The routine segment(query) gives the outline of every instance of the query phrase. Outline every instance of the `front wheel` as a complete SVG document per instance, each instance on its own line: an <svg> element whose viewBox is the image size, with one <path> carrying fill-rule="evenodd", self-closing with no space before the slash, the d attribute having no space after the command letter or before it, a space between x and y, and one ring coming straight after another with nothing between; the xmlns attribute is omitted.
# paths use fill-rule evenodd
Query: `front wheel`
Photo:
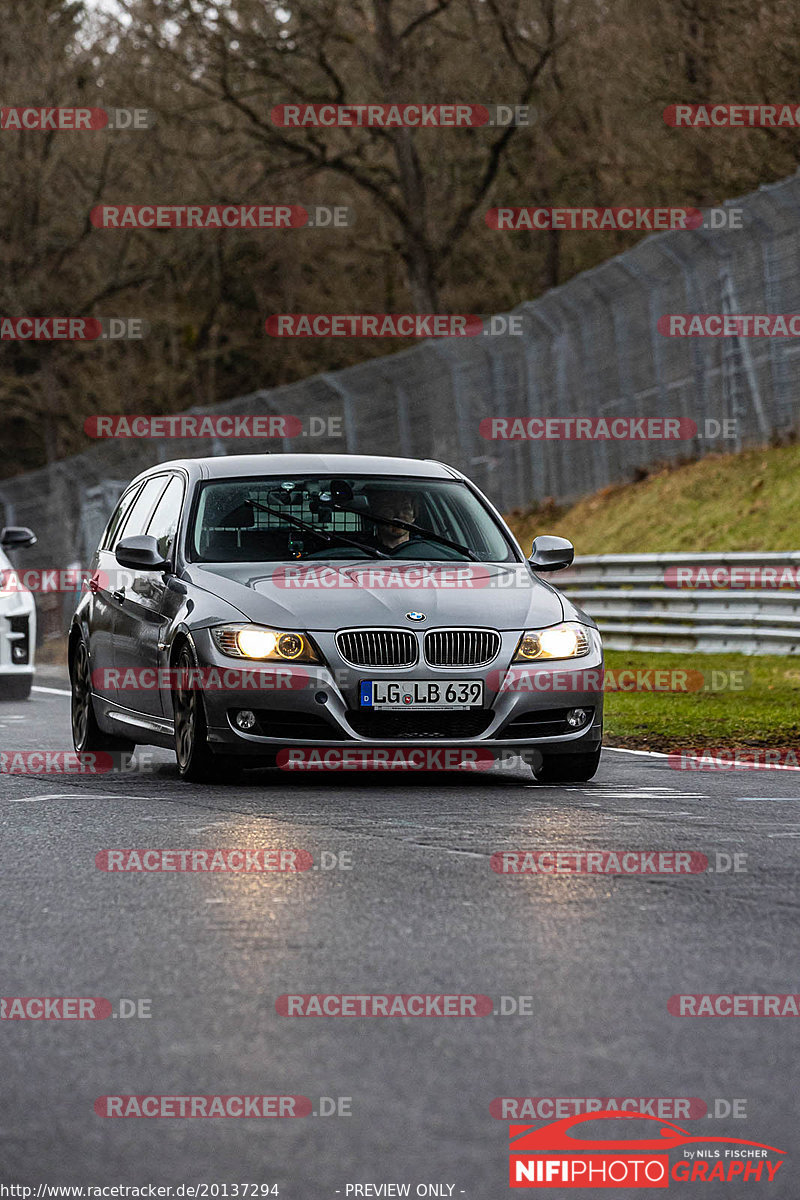
<svg viewBox="0 0 800 1200"><path fill-rule="evenodd" d="M180 650L176 664L177 686L172 689L172 701L174 720L175 753L180 777L188 782L200 782L212 779L219 769L208 742L206 717L201 694L198 689L191 686L192 679L197 680L197 663L193 648L185 642Z"/></svg>
<svg viewBox="0 0 800 1200"><path fill-rule="evenodd" d="M532 769L536 780L541 783L573 783L586 782L593 778L599 766L601 754L599 747L596 751L569 755L542 755L542 764Z"/></svg>

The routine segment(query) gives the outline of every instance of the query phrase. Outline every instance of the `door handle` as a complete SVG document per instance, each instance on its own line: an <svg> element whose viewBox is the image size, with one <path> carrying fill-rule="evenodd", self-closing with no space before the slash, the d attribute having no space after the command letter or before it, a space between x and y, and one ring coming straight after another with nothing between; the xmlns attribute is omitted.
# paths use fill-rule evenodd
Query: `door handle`
<svg viewBox="0 0 800 1200"><path fill-rule="evenodd" d="M116 591L112 592L112 597L121 603L125 601L125 589L124 587Z"/></svg>

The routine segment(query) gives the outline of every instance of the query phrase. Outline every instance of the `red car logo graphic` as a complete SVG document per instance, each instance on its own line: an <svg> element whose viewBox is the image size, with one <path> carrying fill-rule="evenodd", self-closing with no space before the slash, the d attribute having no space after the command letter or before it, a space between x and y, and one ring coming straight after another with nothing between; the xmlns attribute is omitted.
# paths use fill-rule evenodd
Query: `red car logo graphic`
<svg viewBox="0 0 800 1200"><path fill-rule="evenodd" d="M511 1151L515 1153L542 1151L563 1151L582 1152L588 1150L664 1151L694 1143L731 1143L769 1150L782 1155L786 1152L765 1144L738 1138L710 1137L691 1133L682 1128L646 1114L614 1111L601 1111L564 1118L540 1128L511 1124L509 1131ZM587 1137L568 1132L576 1125L603 1119L650 1121L660 1127L659 1136L652 1140L642 1139L607 1140Z"/></svg>

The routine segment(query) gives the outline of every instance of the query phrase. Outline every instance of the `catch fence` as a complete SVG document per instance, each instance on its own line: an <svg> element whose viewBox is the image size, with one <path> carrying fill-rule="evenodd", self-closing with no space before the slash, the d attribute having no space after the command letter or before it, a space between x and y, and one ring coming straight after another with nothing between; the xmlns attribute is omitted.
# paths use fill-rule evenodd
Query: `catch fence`
<svg viewBox="0 0 800 1200"><path fill-rule="evenodd" d="M513 311L520 318L521 336L432 339L402 352L281 387L258 390L193 413L293 415L329 430L328 418L338 418L340 433L262 441L247 439L113 439L88 443L86 451L37 471L0 482L0 519L34 528L40 543L16 558L17 565L58 566L88 562L120 489L139 471L162 460L213 454L294 451L366 453L438 458L465 471L504 512L550 498L560 504L628 478L658 462L699 457L711 451L735 451L792 435L797 425L796 395L800 381L800 338L664 337L657 329L658 318L669 313L800 313L800 174L723 206L724 211L740 210L740 228L678 230L650 236L631 249ZM670 418L696 423L698 435L679 440L493 440L482 436L481 421L518 418ZM731 439L705 438L702 434L733 420ZM502 238L504 233L487 230L486 237Z"/></svg>

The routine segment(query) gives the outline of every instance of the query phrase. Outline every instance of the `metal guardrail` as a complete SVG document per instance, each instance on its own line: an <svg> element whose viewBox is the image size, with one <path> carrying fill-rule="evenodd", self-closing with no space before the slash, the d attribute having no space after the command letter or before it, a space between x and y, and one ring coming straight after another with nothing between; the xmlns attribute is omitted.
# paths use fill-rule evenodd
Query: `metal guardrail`
<svg viewBox="0 0 800 1200"><path fill-rule="evenodd" d="M786 587L764 588L678 587L667 584L668 568L725 566L743 568L791 567L800 578L800 553L715 552L681 555L670 553L655 554L583 556L576 559L571 568L552 577L554 584L596 620L608 649L712 653L735 652L746 654L800 654L800 589Z"/></svg>

